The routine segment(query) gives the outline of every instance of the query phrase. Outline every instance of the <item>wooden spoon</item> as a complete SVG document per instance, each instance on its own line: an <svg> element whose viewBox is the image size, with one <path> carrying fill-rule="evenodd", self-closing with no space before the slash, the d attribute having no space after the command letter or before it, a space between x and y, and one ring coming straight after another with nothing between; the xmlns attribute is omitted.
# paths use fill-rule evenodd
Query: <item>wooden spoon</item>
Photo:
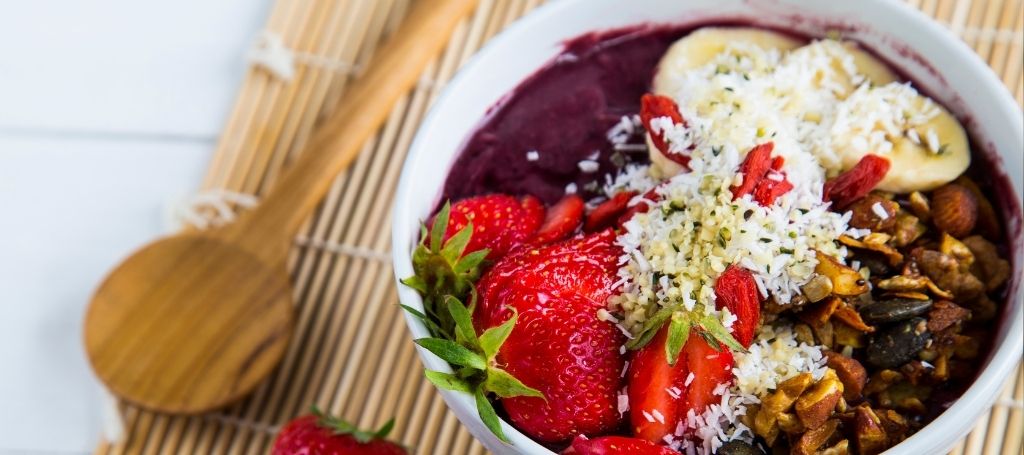
<svg viewBox="0 0 1024 455"><path fill-rule="evenodd" d="M118 396L145 408L172 413L199 413L227 405L252 391L282 359L293 330L293 305L285 263L290 243L298 228L326 193L333 178L350 163L362 145L382 124L396 100L411 88L428 62L440 52L458 22L474 8L476 0L417 0L401 28L379 50L368 72L351 85L337 111L317 129L307 149L285 173L258 207L224 228L178 235L147 245L118 266L98 288L85 316L84 341L90 362L98 377Z"/></svg>

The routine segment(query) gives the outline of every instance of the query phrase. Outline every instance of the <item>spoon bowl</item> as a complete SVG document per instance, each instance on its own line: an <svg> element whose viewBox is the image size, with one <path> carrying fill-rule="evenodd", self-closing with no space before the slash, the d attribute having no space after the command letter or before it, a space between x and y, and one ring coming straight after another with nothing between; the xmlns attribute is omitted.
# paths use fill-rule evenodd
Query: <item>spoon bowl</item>
<svg viewBox="0 0 1024 455"><path fill-rule="evenodd" d="M227 241L215 232L168 237L145 246L115 269L98 288L85 317L85 346L94 371L115 394L142 407L177 413L199 413L225 405L249 393L278 363L284 354L293 329L293 316L290 285L283 261L265 262L258 255Z"/></svg>

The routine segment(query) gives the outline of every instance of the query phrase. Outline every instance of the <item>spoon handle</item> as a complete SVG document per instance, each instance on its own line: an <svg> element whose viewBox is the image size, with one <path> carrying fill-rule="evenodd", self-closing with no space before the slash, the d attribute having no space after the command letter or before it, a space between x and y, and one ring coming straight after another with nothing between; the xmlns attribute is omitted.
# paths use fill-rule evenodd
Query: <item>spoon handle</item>
<svg viewBox="0 0 1024 455"><path fill-rule="evenodd" d="M227 229L227 234L248 249L262 254L283 257L287 252L285 239L293 236L328 190L333 179L350 164L363 145L385 120L397 100L412 87L426 66L442 49L460 20L468 15L476 4L477 0L417 0L399 28L382 45L373 57L367 72L353 82L343 95L341 103L333 113L317 127L306 148L273 186L260 205Z"/></svg>

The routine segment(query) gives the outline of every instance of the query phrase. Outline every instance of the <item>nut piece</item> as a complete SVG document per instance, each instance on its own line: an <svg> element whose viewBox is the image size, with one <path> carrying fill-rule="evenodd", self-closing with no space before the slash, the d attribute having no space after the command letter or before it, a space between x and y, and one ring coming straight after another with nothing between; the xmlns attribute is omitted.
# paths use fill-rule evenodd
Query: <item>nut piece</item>
<svg viewBox="0 0 1024 455"><path fill-rule="evenodd" d="M830 419L818 428L805 432L796 442L792 448L792 454L801 455L813 455L835 432L838 427L839 421L836 419Z"/></svg>
<svg viewBox="0 0 1024 455"><path fill-rule="evenodd" d="M899 206L895 201L889 200L874 194L870 194L854 203L847 209L852 212L849 225L859 229L868 229L877 232L885 232L895 227L896 221L895 215L899 208ZM879 212L885 213L885 217L881 217ZM875 208L877 203L879 208Z"/></svg>
<svg viewBox="0 0 1024 455"><path fill-rule="evenodd" d="M922 236L927 230L927 226L917 217L902 211L896 215L896 227L894 228L892 245L899 248L909 245Z"/></svg>
<svg viewBox="0 0 1024 455"><path fill-rule="evenodd" d="M777 418L779 429L784 432L790 434L795 434L804 432L806 429L798 417L792 413L782 413L777 416Z"/></svg>
<svg viewBox="0 0 1024 455"><path fill-rule="evenodd" d="M814 271L829 278L833 286L833 293L842 296L857 296L869 290L866 280L856 271L840 263L833 257L815 250L818 263Z"/></svg>
<svg viewBox="0 0 1024 455"><path fill-rule="evenodd" d="M879 418L868 405L863 405L855 408L855 417L854 422L856 443L859 453L863 455L874 455L883 451L886 447L888 438Z"/></svg>
<svg viewBox="0 0 1024 455"><path fill-rule="evenodd" d="M832 297L824 302L820 302L813 305L809 306L803 311L797 314L798 318L812 327L820 327L826 323L843 303L841 299L837 297Z"/></svg>
<svg viewBox="0 0 1024 455"><path fill-rule="evenodd" d="M795 407L796 413L805 427L812 430L821 426L831 416L843 393L843 385L833 370L828 370L823 378L796 400Z"/></svg>
<svg viewBox="0 0 1024 455"><path fill-rule="evenodd" d="M763 437L771 446L779 431L778 416L789 410L801 395L813 381L811 373L802 373L779 384L776 391L768 397L762 400L761 406L755 415L753 428L756 434Z"/></svg>
<svg viewBox="0 0 1024 455"><path fill-rule="evenodd" d="M951 183L938 188L933 192L931 200L933 223L939 229L957 238L961 238L967 235L974 229L978 216L978 201L974 194L967 188L959 184Z"/></svg>
<svg viewBox="0 0 1024 455"><path fill-rule="evenodd" d="M875 331L874 327L868 326L857 311L844 302L845 303L834 311L833 317L838 320L859 331L870 333Z"/></svg>
<svg viewBox="0 0 1024 455"><path fill-rule="evenodd" d="M861 398L863 390L867 382L867 374L866 370L860 362L855 359L843 355L834 351L823 351L827 359L827 366L835 371L837 376L843 385L844 391L843 396L848 401L853 401Z"/></svg>
<svg viewBox="0 0 1024 455"><path fill-rule="evenodd" d="M929 201L920 191L914 191L908 197L911 209L914 215L923 221L928 222L931 216L931 210Z"/></svg>
<svg viewBox="0 0 1024 455"><path fill-rule="evenodd" d="M970 311L951 302L944 300L937 301L928 313L927 329L932 333L936 333L944 330L955 324L964 320L970 315Z"/></svg>
<svg viewBox="0 0 1024 455"><path fill-rule="evenodd" d="M829 296L832 292L833 288L831 280L827 277L816 273L808 282L801 287L802 292L809 302L818 302Z"/></svg>
<svg viewBox="0 0 1024 455"><path fill-rule="evenodd" d="M843 439L831 447L824 450L818 452L817 455L849 455L849 440Z"/></svg>
<svg viewBox="0 0 1024 455"><path fill-rule="evenodd" d="M1010 276L1010 267L1009 262L999 256L995 246L991 242L980 236L972 236L963 240L963 244L971 251L976 260L974 265L975 275L983 280L988 291L994 291L1004 283Z"/></svg>

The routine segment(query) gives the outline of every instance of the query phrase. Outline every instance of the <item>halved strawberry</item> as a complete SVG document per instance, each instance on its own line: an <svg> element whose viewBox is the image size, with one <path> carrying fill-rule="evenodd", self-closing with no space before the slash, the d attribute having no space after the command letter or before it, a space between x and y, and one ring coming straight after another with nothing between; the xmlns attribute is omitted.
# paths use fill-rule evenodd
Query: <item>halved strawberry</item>
<svg viewBox="0 0 1024 455"><path fill-rule="evenodd" d="M673 434L679 421L685 416L686 403L686 381L690 371L685 352L680 355L674 365L669 365L665 347L667 342L668 324L660 329L651 342L636 353L629 366L628 379L628 393L632 436L652 442L661 442L665 436ZM691 339L700 337L691 335Z"/></svg>
<svg viewBox="0 0 1024 455"><path fill-rule="evenodd" d="M844 209L851 204L867 195L886 175L890 167L890 161L877 155L869 154L863 157L854 167L825 183L824 188L824 201L831 201L834 208Z"/></svg>
<svg viewBox="0 0 1024 455"><path fill-rule="evenodd" d="M617 221L628 209L628 202L638 194L631 191L617 193L612 197L599 205L587 215L584 231L589 232L596 232L609 227L613 227Z"/></svg>
<svg viewBox="0 0 1024 455"><path fill-rule="evenodd" d="M529 240L536 232L545 218L545 210L541 201L532 196L526 196L521 199L501 194L491 194L462 200L452 204L445 236L445 241L471 222L475 228L465 252L473 252L487 247L491 250L487 257L492 260L502 257L513 247Z"/></svg>
<svg viewBox="0 0 1024 455"><path fill-rule="evenodd" d="M479 283L479 301L473 317L478 331L499 325L510 318L514 309L518 314L518 320L498 352L497 360L509 374L542 393L546 399L527 397L503 398L501 402L512 423L535 439L550 443L564 442L579 434L598 435L607 433L620 425L621 417L617 409L617 399L622 380L620 376L625 360L619 349L626 339L615 325L597 318L597 311L605 307L617 277L617 259L621 251L614 245L615 233L606 231L541 247L524 246L514 250L486 273Z"/></svg>
<svg viewBox="0 0 1024 455"><path fill-rule="evenodd" d="M604 436L593 439L589 439L584 436L577 436L570 448L563 452L563 454L590 455L678 455L678 452L645 440L620 436Z"/></svg>
<svg viewBox="0 0 1024 455"><path fill-rule="evenodd" d="M686 358L689 371L693 374L693 379L686 391L686 411L682 413L681 418L685 418L686 414L691 410L697 415L701 415L710 404L718 403L721 399L714 392L723 384L730 384L733 378L732 368L734 363L733 355L727 347L719 345L719 349L715 349L702 337L696 333L692 333L682 351Z"/></svg>
<svg viewBox="0 0 1024 455"><path fill-rule="evenodd" d="M720 309L725 306L737 319L732 326L731 333L745 348L750 346L759 323L760 315L760 294L752 274L747 270L734 264L727 267L725 271L718 277L714 287L716 298L716 307Z"/></svg>
<svg viewBox="0 0 1024 455"><path fill-rule="evenodd" d="M686 168L690 160L689 156L671 152L663 133L655 133L651 124L652 120L663 117L668 117L675 124L686 126L686 122L679 111L678 106L672 98L660 95L646 94L641 97L641 110L640 115L642 123L649 133L653 144L665 157Z"/></svg>
<svg viewBox="0 0 1024 455"><path fill-rule="evenodd" d="M712 348L696 328L691 331L679 355L675 365L669 365L666 350L669 328L667 323L647 346L639 350L630 364L628 393L629 397L631 430L636 437L653 442L663 442L666 435L673 435L680 421L685 420L690 411L697 415L702 414L707 406L719 401L714 392L719 386L732 380L733 357L729 349L721 345L719 350Z"/></svg>
<svg viewBox="0 0 1024 455"><path fill-rule="evenodd" d="M574 194L569 194L547 210L546 218L534 237L533 242L539 244L546 244L570 237L580 225L583 219L585 204L582 198Z"/></svg>

